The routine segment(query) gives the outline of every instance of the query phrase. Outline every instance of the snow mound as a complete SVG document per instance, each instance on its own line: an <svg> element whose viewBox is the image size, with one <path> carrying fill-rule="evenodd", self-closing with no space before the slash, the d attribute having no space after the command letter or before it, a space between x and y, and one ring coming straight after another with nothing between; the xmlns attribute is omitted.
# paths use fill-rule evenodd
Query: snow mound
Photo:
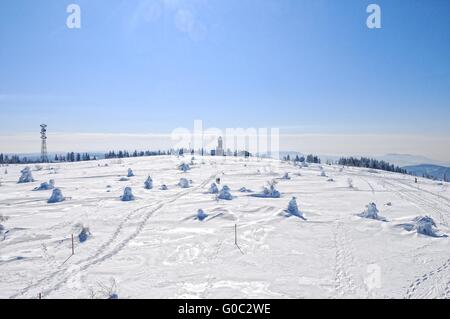
<svg viewBox="0 0 450 319"><path fill-rule="evenodd" d="M330 178L326 181L330 182L334 182L334 179L332 178Z"/></svg>
<svg viewBox="0 0 450 319"><path fill-rule="evenodd" d="M292 197L288 205L288 207L285 211L286 215L286 217L295 216L303 219L306 220L303 213L298 209L297 200L296 202L296 197Z"/></svg>
<svg viewBox="0 0 450 319"><path fill-rule="evenodd" d="M132 195L132 191L131 187L127 187L124 189L124 193L122 197L121 195L121 200L124 201L133 201L135 198L133 194Z"/></svg>
<svg viewBox="0 0 450 319"><path fill-rule="evenodd" d="M130 167L128 170L127 177L134 177L135 176L134 173Z"/></svg>
<svg viewBox="0 0 450 319"><path fill-rule="evenodd" d="M34 180L32 176L31 170L29 167L25 167L22 171L21 169L21 175L19 179L18 183L27 183L34 182Z"/></svg>
<svg viewBox="0 0 450 319"><path fill-rule="evenodd" d="M162 184L159 189L162 190L168 190L168 189L167 185L163 184Z"/></svg>
<svg viewBox="0 0 450 319"><path fill-rule="evenodd" d="M201 221L205 220L208 216L202 209L199 209L195 218L197 220Z"/></svg>
<svg viewBox="0 0 450 319"><path fill-rule="evenodd" d="M184 171L182 172L186 172L190 170L191 169L189 165L185 163L183 163L178 166L179 170Z"/></svg>
<svg viewBox="0 0 450 319"><path fill-rule="evenodd" d="M291 179L288 172L287 172L280 178L283 180L290 180Z"/></svg>
<svg viewBox="0 0 450 319"><path fill-rule="evenodd" d="M245 188L247 187L243 187L239 189L239 192L244 193L251 193L252 191L252 190Z"/></svg>
<svg viewBox="0 0 450 319"><path fill-rule="evenodd" d="M47 202L50 203L56 203L61 202L65 200L65 198L62 193L62 191L58 188L54 188L51 197L49 198Z"/></svg>
<svg viewBox="0 0 450 319"><path fill-rule="evenodd" d="M226 185L224 185L222 189L219 193L217 197L218 199L227 200L232 200L233 198L230 192L230 188Z"/></svg>
<svg viewBox="0 0 450 319"><path fill-rule="evenodd" d="M350 177L349 179L348 177L347 182L349 188L354 188L353 181Z"/></svg>
<svg viewBox="0 0 450 319"><path fill-rule="evenodd" d="M148 177L144 183L145 189L149 189L147 190L153 189L153 181L151 177L149 175Z"/></svg>
<svg viewBox="0 0 450 319"><path fill-rule="evenodd" d="M86 241L91 235L91 231L90 233L89 227L82 227L81 231L78 236L79 242L82 243Z"/></svg>
<svg viewBox="0 0 450 319"><path fill-rule="evenodd" d="M178 186L180 186L182 188L188 188L190 187L190 183L189 180L188 180L185 178L181 178L178 184Z"/></svg>
<svg viewBox="0 0 450 319"><path fill-rule="evenodd" d="M366 210L358 215L360 217L370 219L378 220L382 221L386 221L387 220L383 217L379 215L379 212L375 203L370 203L366 206Z"/></svg>
<svg viewBox="0 0 450 319"><path fill-rule="evenodd" d="M437 228L437 226L435 222L431 217L427 216L421 216L414 218L412 222L404 224L396 225L408 231L415 231L419 234L421 234L427 236L439 238L442 237L449 237L445 234L442 234Z"/></svg>
<svg viewBox="0 0 450 319"><path fill-rule="evenodd" d="M264 187L262 193L253 195L251 196L262 198L279 198L281 197L281 193L275 188L275 184L270 182L269 187Z"/></svg>
<svg viewBox="0 0 450 319"><path fill-rule="evenodd" d="M55 183L53 179L52 179L48 181L50 182L46 182L42 183L41 184L40 186L35 188L34 191L48 190L53 189L54 189L54 185Z"/></svg>
<svg viewBox="0 0 450 319"><path fill-rule="evenodd" d="M123 177L118 180L124 182L125 181L129 181L129 178L125 177Z"/></svg>
<svg viewBox="0 0 450 319"><path fill-rule="evenodd" d="M321 170L320 176L323 177L327 177L326 172L323 170Z"/></svg>
<svg viewBox="0 0 450 319"><path fill-rule="evenodd" d="M435 222L431 217L427 216L422 216L414 219L415 225L417 232L417 233L429 236L437 236L435 229L437 227Z"/></svg>
<svg viewBox="0 0 450 319"><path fill-rule="evenodd" d="M212 183L208 192L211 194L218 194L219 192L219 190L216 184L217 183Z"/></svg>

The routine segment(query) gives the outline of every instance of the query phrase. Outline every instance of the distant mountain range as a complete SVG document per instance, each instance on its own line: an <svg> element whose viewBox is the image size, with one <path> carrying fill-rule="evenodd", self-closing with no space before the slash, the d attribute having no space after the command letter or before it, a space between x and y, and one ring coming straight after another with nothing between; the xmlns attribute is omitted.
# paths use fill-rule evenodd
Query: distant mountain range
<svg viewBox="0 0 450 319"><path fill-rule="evenodd" d="M450 167L441 166L437 165L429 164L423 164L419 165L409 166L402 167L410 174L417 176L430 178L443 181L450 181Z"/></svg>

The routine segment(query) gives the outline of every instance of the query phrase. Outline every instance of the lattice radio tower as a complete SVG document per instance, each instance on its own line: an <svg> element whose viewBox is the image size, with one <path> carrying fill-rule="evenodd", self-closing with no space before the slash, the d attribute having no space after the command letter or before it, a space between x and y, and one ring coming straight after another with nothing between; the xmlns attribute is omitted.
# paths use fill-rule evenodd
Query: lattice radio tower
<svg viewBox="0 0 450 319"><path fill-rule="evenodd" d="M46 134L47 130L47 126L46 124L42 124L40 125L41 129L41 161L44 162L48 162L47 145L47 138Z"/></svg>

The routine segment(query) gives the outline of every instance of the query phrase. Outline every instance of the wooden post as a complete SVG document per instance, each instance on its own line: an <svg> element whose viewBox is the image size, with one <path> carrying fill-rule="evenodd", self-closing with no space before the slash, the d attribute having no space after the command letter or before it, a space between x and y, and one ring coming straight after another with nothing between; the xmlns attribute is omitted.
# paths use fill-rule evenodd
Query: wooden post
<svg viewBox="0 0 450 319"><path fill-rule="evenodd" d="M72 255L74 255L74 237L72 233Z"/></svg>
<svg viewBox="0 0 450 319"><path fill-rule="evenodd" d="M42 293L39 293L38 298L41 299L42 299Z"/></svg>

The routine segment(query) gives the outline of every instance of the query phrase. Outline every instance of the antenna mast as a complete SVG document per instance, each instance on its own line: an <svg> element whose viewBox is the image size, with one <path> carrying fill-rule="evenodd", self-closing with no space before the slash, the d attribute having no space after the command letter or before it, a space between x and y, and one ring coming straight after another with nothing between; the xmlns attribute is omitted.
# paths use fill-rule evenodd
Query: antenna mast
<svg viewBox="0 0 450 319"><path fill-rule="evenodd" d="M42 124L40 125L41 129L41 151L41 161L45 163L46 162L48 162L47 145L47 138L46 134L47 130L47 126L46 124Z"/></svg>

